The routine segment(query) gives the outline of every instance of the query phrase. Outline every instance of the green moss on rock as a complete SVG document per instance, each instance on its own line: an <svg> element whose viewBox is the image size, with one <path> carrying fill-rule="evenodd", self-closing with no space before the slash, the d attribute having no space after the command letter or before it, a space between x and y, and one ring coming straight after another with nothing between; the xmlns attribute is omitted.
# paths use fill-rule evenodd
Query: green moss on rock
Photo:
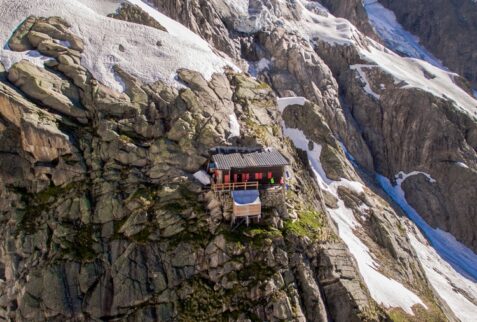
<svg viewBox="0 0 477 322"><path fill-rule="evenodd" d="M314 210L308 210L300 213L298 219L294 221L289 220L284 223L284 230L285 234L291 234L302 237L307 237L314 240L322 240L322 231L325 225L324 220L322 214Z"/></svg>

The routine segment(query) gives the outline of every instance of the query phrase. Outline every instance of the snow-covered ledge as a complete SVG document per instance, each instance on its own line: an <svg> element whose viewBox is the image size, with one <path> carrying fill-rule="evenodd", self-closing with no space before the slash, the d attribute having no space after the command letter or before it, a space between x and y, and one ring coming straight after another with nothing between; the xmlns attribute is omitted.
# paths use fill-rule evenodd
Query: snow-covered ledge
<svg viewBox="0 0 477 322"><path fill-rule="evenodd" d="M278 107L279 111L282 113L287 106L294 105L304 105L306 100L304 97L285 97L283 98L279 98L277 99Z"/></svg>

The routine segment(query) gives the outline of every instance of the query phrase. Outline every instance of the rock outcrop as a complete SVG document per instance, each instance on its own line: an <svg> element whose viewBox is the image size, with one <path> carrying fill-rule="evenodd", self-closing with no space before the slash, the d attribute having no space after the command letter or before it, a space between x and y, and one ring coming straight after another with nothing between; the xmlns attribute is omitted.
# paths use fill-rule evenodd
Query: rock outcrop
<svg viewBox="0 0 477 322"><path fill-rule="evenodd" d="M143 11L140 7L127 3L122 3L121 6L116 13L107 15L108 17L144 25L161 30L167 32L167 29L163 26L156 20L150 16L147 12Z"/></svg>

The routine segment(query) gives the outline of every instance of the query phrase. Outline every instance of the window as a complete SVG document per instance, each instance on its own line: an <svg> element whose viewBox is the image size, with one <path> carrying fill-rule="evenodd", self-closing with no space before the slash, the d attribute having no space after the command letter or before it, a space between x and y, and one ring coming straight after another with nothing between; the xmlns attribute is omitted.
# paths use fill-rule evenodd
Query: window
<svg viewBox="0 0 477 322"><path fill-rule="evenodd" d="M255 179L258 180L262 180L263 178L263 173L255 173Z"/></svg>
<svg viewBox="0 0 477 322"><path fill-rule="evenodd" d="M226 183L230 183L230 175L224 175L224 182Z"/></svg>
<svg viewBox="0 0 477 322"><path fill-rule="evenodd" d="M273 177L273 173L269 171L267 177L269 179L271 179Z"/></svg>

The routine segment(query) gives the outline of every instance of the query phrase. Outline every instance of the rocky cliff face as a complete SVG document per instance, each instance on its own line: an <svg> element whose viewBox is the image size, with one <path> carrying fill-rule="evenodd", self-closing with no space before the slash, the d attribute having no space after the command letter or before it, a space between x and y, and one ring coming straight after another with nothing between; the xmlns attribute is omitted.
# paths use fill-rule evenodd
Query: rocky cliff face
<svg viewBox="0 0 477 322"><path fill-rule="evenodd" d="M351 67L366 64L356 45L373 48L374 43L341 19L336 25L340 32L351 31L354 43L331 43L315 35L311 39L293 27L314 12L315 23L320 25L320 18L332 15L315 2L249 1L244 12L235 1L154 1L154 6L206 39L217 54L229 58L249 73L227 70L207 78L195 70L177 69L175 85L163 82L147 83L115 64L112 70L126 90L119 92L98 82L82 64L85 42L64 17L25 17L8 42L12 52L36 51L46 59L43 66L21 59L6 70L0 63L0 222L0 318L7 320L36 321L42 320L211 321L431 321L458 320L457 313L433 282L419 253L426 245L416 243L417 229L376 182L376 172L396 181L398 172L422 171L423 175L410 176L401 186L409 203L433 226L445 229L476 251L476 231L470 222L475 211L477 127L474 119L449 99L397 82L385 69L373 64L358 70ZM203 189L192 175L206 163L209 149L218 145L275 147L290 161L288 191L262 192L263 218L259 225L230 227L231 208L228 199ZM171 33L167 25L138 6L124 4L110 17ZM350 18L359 28L373 36L360 3L324 2L334 13ZM477 293L447 277L454 293L477 306ZM230 118L237 118L241 136L234 136ZM303 96L303 100L287 102L277 97Z"/></svg>
<svg viewBox="0 0 477 322"><path fill-rule="evenodd" d="M465 0L453 1L437 1L427 2L414 0L408 1L404 1L382 0L382 4L394 11L400 23L413 33L418 36L423 45L427 48L447 66L452 70L463 76L472 83L474 87L477 86L477 70L476 59L477 47L473 40L477 35L477 7L474 1Z"/></svg>
<svg viewBox="0 0 477 322"><path fill-rule="evenodd" d="M97 83L79 63L74 50L58 45L50 48L45 44L56 39L54 32L68 27L60 20L31 17L27 21L33 26L41 24L48 33L40 33L34 29L16 36L17 40L52 57L47 71L24 60L14 65L8 72L9 84L2 81L0 89L2 124L2 203L3 238L1 249L1 313L3 318L18 320L84 320L109 319L177 321L219 319L224 320L311 320L315 319L358 320L363 316L377 319L376 305L368 296L346 247L334 237L315 193L316 189L302 163L289 143L281 139L275 96L269 87L245 76L236 74L214 75L209 82L196 72L179 70L179 77L187 86L180 90L158 83L146 85L117 69L129 89L122 95ZM212 192L204 193L190 175L205 163L208 148L229 143L229 114L237 114L242 124L242 137L234 140L239 144L276 146L292 161L295 182L287 208L278 213L272 206L265 216L263 225L234 231L225 222L230 213ZM302 216L312 224L291 220ZM31 43L33 35L44 40Z"/></svg>

